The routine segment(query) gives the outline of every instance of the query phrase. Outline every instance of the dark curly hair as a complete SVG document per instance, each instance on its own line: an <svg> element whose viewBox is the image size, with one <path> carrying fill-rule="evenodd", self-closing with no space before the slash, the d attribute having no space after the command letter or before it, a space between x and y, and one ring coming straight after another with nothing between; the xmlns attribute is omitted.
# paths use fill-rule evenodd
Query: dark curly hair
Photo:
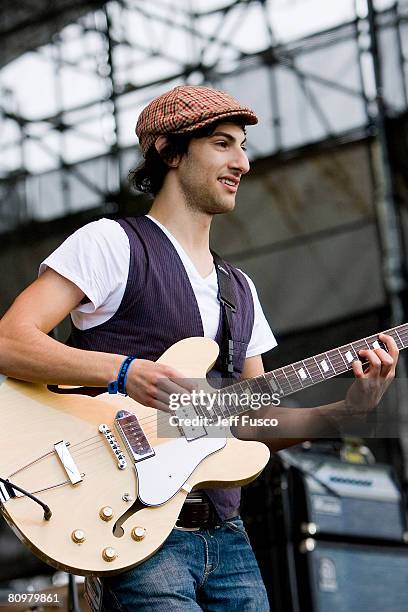
<svg viewBox="0 0 408 612"><path fill-rule="evenodd" d="M202 138L210 136L215 130L218 124L226 120L222 120L194 131L183 134L168 134L166 143L159 153L153 144L147 152L145 158L142 163L129 173L129 181L134 188L142 193L149 194L154 197L158 194L163 185L166 176L169 170L169 163L176 157L185 155L187 153L190 141L194 138ZM245 126L239 119L229 118L227 122L232 122L240 126L245 134Z"/></svg>

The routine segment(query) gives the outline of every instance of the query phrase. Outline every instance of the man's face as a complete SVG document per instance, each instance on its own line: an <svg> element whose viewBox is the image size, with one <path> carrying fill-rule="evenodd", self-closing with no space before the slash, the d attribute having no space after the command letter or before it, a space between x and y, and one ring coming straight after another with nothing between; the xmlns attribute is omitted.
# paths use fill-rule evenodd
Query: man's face
<svg viewBox="0 0 408 612"><path fill-rule="evenodd" d="M179 183L188 207L209 214L219 214L233 210L241 176L249 171L249 164L245 149L246 138L243 129L239 126L228 122L218 124L211 136L200 138L193 138L190 143L187 154L182 157L177 168Z"/></svg>

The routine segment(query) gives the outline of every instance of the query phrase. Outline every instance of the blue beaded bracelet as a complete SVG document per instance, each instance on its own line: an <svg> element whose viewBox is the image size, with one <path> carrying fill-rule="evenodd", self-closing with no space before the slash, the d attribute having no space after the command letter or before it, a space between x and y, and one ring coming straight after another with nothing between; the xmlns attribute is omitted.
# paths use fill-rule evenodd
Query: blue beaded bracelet
<svg viewBox="0 0 408 612"><path fill-rule="evenodd" d="M134 356L128 356L123 362L120 367L118 373L117 380L113 381L108 384L108 390L109 394L120 394L126 396L128 395L126 391L126 382L129 369L132 362L138 358Z"/></svg>

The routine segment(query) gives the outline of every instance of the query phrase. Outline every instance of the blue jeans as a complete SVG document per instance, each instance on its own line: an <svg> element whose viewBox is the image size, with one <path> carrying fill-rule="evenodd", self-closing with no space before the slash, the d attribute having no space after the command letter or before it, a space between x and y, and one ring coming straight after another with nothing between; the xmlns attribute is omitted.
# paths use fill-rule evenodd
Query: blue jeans
<svg viewBox="0 0 408 612"><path fill-rule="evenodd" d="M116 576L104 579L103 610L107 612L127 611L166 612L181 611L186 612L203 610L229 612L269 612L269 604L258 566L242 521L238 516L222 523L219 527L191 532L174 529L160 550L151 558L136 568Z"/></svg>

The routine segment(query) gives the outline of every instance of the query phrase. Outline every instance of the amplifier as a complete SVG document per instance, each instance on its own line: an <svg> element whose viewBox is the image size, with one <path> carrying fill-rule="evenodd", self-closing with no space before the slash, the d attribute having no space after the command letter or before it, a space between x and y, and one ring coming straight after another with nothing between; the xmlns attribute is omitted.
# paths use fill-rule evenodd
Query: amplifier
<svg viewBox="0 0 408 612"><path fill-rule="evenodd" d="M391 612L408 612L408 548L398 547L366 545L319 541L308 538L301 543L298 564L299 599L301 612L369 612L380 610Z"/></svg>
<svg viewBox="0 0 408 612"><path fill-rule="evenodd" d="M381 464L367 465L347 463L335 458L312 453L291 453L290 458L293 475L295 523L303 534L349 538L392 540L398 542L407 542L408 538L406 513L401 492L397 484L391 466Z"/></svg>

